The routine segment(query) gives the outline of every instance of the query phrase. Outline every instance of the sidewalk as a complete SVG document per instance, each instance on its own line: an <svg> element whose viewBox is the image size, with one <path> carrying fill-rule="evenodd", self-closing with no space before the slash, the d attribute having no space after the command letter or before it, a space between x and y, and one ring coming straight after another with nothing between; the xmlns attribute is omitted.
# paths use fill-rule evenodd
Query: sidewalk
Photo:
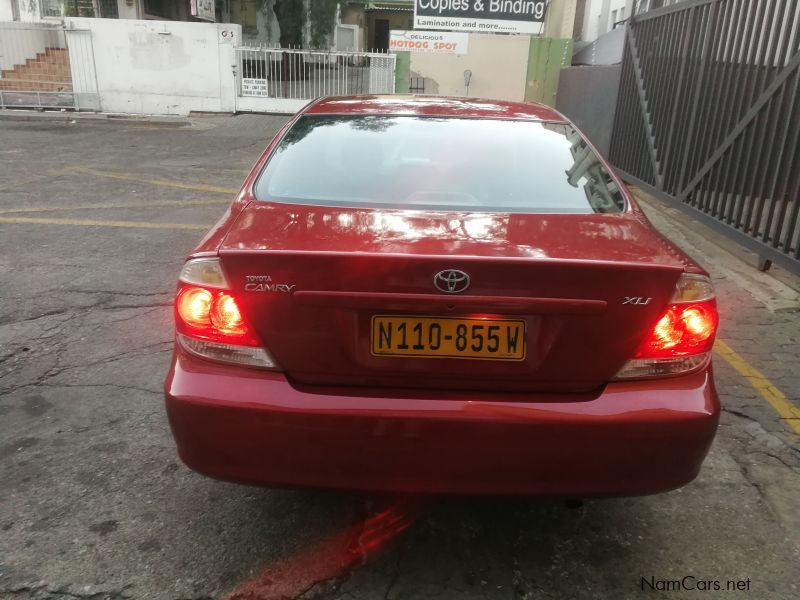
<svg viewBox="0 0 800 600"><path fill-rule="evenodd" d="M754 485L785 524L791 524L795 533L800 530L800 418L800 279L776 266L766 273L757 270L755 256L681 212L668 206L639 189L633 189L634 193L653 224L669 239L679 246L708 270L716 286L721 320L714 361L717 383L724 411L718 443L724 445L742 467L746 478Z"/></svg>
<svg viewBox="0 0 800 600"><path fill-rule="evenodd" d="M36 110L14 109L0 109L0 121L40 121L57 123L61 122L68 123L84 122L99 123L150 123L162 126L187 127L192 125L190 118L179 116L167 116L85 112L66 110Z"/></svg>

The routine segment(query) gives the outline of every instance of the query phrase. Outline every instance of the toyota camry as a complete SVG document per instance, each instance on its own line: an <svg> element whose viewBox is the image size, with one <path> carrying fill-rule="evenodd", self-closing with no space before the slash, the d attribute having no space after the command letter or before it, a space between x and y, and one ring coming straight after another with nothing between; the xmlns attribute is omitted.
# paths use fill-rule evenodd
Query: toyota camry
<svg viewBox="0 0 800 600"><path fill-rule="evenodd" d="M571 497L648 494L678 487L695 478L718 428L719 404L712 377L711 352L718 321L714 292L706 271L653 229L620 178L580 131L558 112L541 105L471 99L363 95L315 100L291 119L262 153L229 209L186 260L179 277L175 300L176 342L166 385L166 408L181 459L195 471L221 479L254 484L403 492L528 494Z"/></svg>

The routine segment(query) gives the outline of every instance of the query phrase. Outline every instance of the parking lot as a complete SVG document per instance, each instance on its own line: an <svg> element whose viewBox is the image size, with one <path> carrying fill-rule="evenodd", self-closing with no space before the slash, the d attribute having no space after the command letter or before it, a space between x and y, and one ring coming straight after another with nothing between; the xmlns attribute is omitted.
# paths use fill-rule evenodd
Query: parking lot
<svg viewBox="0 0 800 600"><path fill-rule="evenodd" d="M655 225L703 264L715 277L723 316L714 364L724 410L718 438L698 480L681 490L646 498L588 500L581 505L527 498L421 498L253 488L209 480L187 470L177 458L163 408L162 383L168 367L172 341L172 293L183 258L222 213L255 159L285 118L253 115L182 120L123 120L56 117L0 120L0 598L328 598L332 599L717 597L800 598L800 299L797 279L760 273L717 238L674 211L648 202Z"/></svg>

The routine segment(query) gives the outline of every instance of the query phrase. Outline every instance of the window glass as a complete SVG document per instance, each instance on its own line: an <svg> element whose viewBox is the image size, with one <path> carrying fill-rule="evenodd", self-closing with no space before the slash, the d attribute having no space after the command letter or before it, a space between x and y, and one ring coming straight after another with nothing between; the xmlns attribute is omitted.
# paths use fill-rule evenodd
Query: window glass
<svg viewBox="0 0 800 600"><path fill-rule="evenodd" d="M306 116L300 118L287 133L264 169L256 185L255 193L258 200L334 206L380 206L483 211L569 213L618 212L624 209L624 201L615 183L586 142L573 128L565 124L532 121L398 116Z"/></svg>

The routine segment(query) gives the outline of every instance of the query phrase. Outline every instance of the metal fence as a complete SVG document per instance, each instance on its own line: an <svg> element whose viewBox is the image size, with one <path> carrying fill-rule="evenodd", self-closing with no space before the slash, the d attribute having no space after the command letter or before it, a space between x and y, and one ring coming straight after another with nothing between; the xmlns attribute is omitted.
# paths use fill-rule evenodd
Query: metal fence
<svg viewBox="0 0 800 600"><path fill-rule="evenodd" d="M359 94L393 93L395 81L395 55L373 52L322 51L260 47L238 47L237 52L239 96L290 99L311 99L323 96L335 96Z"/></svg>
<svg viewBox="0 0 800 600"><path fill-rule="evenodd" d="M91 32L87 30L67 29L60 25L39 23L0 22L0 107L100 109L99 98L93 54Z"/></svg>
<svg viewBox="0 0 800 600"><path fill-rule="evenodd" d="M800 55L800 3L795 0L690 0L635 16L628 24L610 158L622 174L759 254L764 269L774 262L800 274L800 152L798 148L800 129L800 104L798 94Z"/></svg>

